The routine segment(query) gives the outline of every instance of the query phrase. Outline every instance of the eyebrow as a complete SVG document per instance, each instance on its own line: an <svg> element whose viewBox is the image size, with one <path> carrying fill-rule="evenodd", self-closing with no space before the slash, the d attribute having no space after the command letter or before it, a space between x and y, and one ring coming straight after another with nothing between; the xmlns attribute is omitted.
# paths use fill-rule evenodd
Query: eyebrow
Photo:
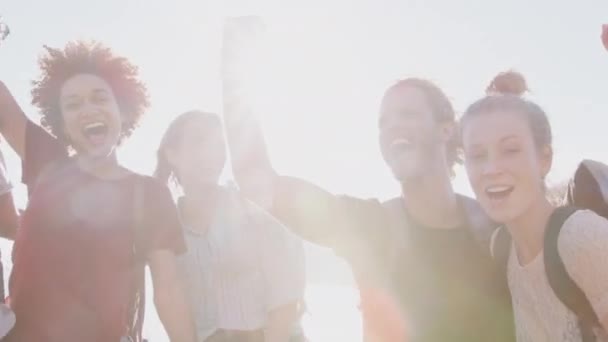
<svg viewBox="0 0 608 342"><path fill-rule="evenodd" d="M500 139L500 142L503 142L511 139L515 139L519 138L519 136L514 134L510 135L509 135Z"/></svg>
<svg viewBox="0 0 608 342"><path fill-rule="evenodd" d="M97 89L93 89L92 93L96 95L102 94L104 95L108 94L108 91L102 88L95 88ZM68 95L64 96L64 99L67 100L76 100L80 98L80 96L75 94L70 94L72 95Z"/></svg>
<svg viewBox="0 0 608 342"><path fill-rule="evenodd" d="M80 97L74 94L71 95L63 96L63 99L66 100L76 100Z"/></svg>
<svg viewBox="0 0 608 342"><path fill-rule="evenodd" d="M108 94L108 91L104 89L100 88L96 88L98 89L94 89L93 92L95 94Z"/></svg>
<svg viewBox="0 0 608 342"><path fill-rule="evenodd" d="M520 137L518 136L519 135L511 134L500 139L499 142L500 143L513 139L517 139ZM473 148L478 148L484 144L478 143L474 143L470 145L472 149Z"/></svg>

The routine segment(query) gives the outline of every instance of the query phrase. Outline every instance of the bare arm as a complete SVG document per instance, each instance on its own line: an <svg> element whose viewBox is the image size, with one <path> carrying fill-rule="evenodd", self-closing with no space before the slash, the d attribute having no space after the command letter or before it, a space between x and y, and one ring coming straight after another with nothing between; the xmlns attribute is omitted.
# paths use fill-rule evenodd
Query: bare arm
<svg viewBox="0 0 608 342"><path fill-rule="evenodd" d="M287 342L297 321L299 316L298 307L298 302L292 302L279 307L273 310L269 314L268 321L265 330L265 342Z"/></svg>
<svg viewBox="0 0 608 342"><path fill-rule="evenodd" d="M14 203L12 194L9 192L4 195L0 196L0 236L11 240L15 240L18 225L19 221L19 217L16 209Z"/></svg>
<svg viewBox="0 0 608 342"><path fill-rule="evenodd" d="M149 255L149 263L153 282L154 292L154 301L159 316L172 342L196 342L196 337L195 326L187 303L184 297L182 287L178 275L176 261L173 252L166 250L156 250Z"/></svg>
<svg viewBox="0 0 608 342"><path fill-rule="evenodd" d="M222 72L224 120L234 175L242 193L249 199L270 212L297 234L310 241L330 247L334 247L335 243L344 244L364 222L370 213L378 207L377 203L334 195L308 182L299 179L279 176L272 167L263 134L259 123L247 98L246 69L251 63L247 59L255 54L255 34L248 33L262 25L259 18L252 17L230 19L226 24L224 34Z"/></svg>
<svg viewBox="0 0 608 342"><path fill-rule="evenodd" d="M246 95L248 86L246 81L247 69L250 65L252 54L256 53L255 49L256 29L263 24L260 19L255 17L228 18L225 25L223 45L222 77L223 95L223 109L227 140L230 152L234 177L245 195L267 210L271 209L273 200L273 184L277 176L272 167L261 128L257 119L253 114L253 110Z"/></svg>
<svg viewBox="0 0 608 342"><path fill-rule="evenodd" d="M10 92L4 83L0 81L0 132L19 156L23 159L25 154L25 136L27 120L27 117Z"/></svg>

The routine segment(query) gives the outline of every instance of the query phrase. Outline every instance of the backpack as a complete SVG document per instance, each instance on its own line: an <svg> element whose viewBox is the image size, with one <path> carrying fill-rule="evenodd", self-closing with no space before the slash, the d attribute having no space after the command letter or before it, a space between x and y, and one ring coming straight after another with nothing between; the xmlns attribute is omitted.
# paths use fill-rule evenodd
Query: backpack
<svg viewBox="0 0 608 342"><path fill-rule="evenodd" d="M600 326L598 318L589 301L584 293L568 273L559 254L558 247L559 234L565 221L579 209L588 209L603 217L608 218L608 166L599 162L590 160L583 160L579 165L573 177L568 184L563 206L556 208L550 217L545 233L543 255L545 266L545 270L549 284L556 295L563 304L577 316L583 342L592 342L597 340L594 329ZM491 252L506 274L512 241L511 236L505 227L498 227L491 242Z"/></svg>

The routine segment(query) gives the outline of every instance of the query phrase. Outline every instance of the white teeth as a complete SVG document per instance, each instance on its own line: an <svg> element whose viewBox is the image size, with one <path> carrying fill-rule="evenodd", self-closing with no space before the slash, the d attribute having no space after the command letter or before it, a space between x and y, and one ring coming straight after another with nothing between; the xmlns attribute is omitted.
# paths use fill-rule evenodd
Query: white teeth
<svg viewBox="0 0 608 342"><path fill-rule="evenodd" d="M412 142L408 139L403 138L399 138L394 140L393 140L391 144L392 146L405 145L412 145Z"/></svg>
<svg viewBox="0 0 608 342"><path fill-rule="evenodd" d="M499 193L507 191L511 189L513 187L507 186L494 186L486 188L486 192L491 193Z"/></svg>
<svg viewBox="0 0 608 342"><path fill-rule="evenodd" d="M84 126L85 129L90 129L94 128L105 127L106 125L104 123L100 122L92 122L94 123L90 123Z"/></svg>

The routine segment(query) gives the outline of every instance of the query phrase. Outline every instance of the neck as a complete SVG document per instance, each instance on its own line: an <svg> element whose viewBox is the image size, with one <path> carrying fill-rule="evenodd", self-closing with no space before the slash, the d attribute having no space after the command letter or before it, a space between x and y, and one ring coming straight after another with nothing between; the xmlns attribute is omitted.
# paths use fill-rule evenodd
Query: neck
<svg viewBox="0 0 608 342"><path fill-rule="evenodd" d="M183 180L179 183L181 183L185 198L191 200L197 200L206 201L212 198L215 198L219 192L221 188L219 184L215 183L205 183L198 181L193 181Z"/></svg>
<svg viewBox="0 0 608 342"><path fill-rule="evenodd" d="M410 216L416 221L428 227L446 229L459 227L465 220L456 195L452 187L448 167L441 168L433 168L420 177L402 183L402 192L405 199L405 206Z"/></svg>
<svg viewBox="0 0 608 342"><path fill-rule="evenodd" d="M539 200L521 216L506 224L513 238L519 260L521 264L526 264L530 262L542 251L544 244L544 235L547 224L554 208L544 196Z"/></svg>
<svg viewBox="0 0 608 342"><path fill-rule="evenodd" d="M119 166L117 157L114 151L110 156L102 158L97 158L84 155L78 155L77 160L78 166L84 171L100 178L107 179L116 178L124 175L124 170Z"/></svg>
<svg viewBox="0 0 608 342"><path fill-rule="evenodd" d="M205 184L184 182L182 180L182 187L185 195L179 201L179 208L181 216L183 222L187 224L197 231L203 232L207 230L216 210L221 187L217 184L209 183Z"/></svg>

